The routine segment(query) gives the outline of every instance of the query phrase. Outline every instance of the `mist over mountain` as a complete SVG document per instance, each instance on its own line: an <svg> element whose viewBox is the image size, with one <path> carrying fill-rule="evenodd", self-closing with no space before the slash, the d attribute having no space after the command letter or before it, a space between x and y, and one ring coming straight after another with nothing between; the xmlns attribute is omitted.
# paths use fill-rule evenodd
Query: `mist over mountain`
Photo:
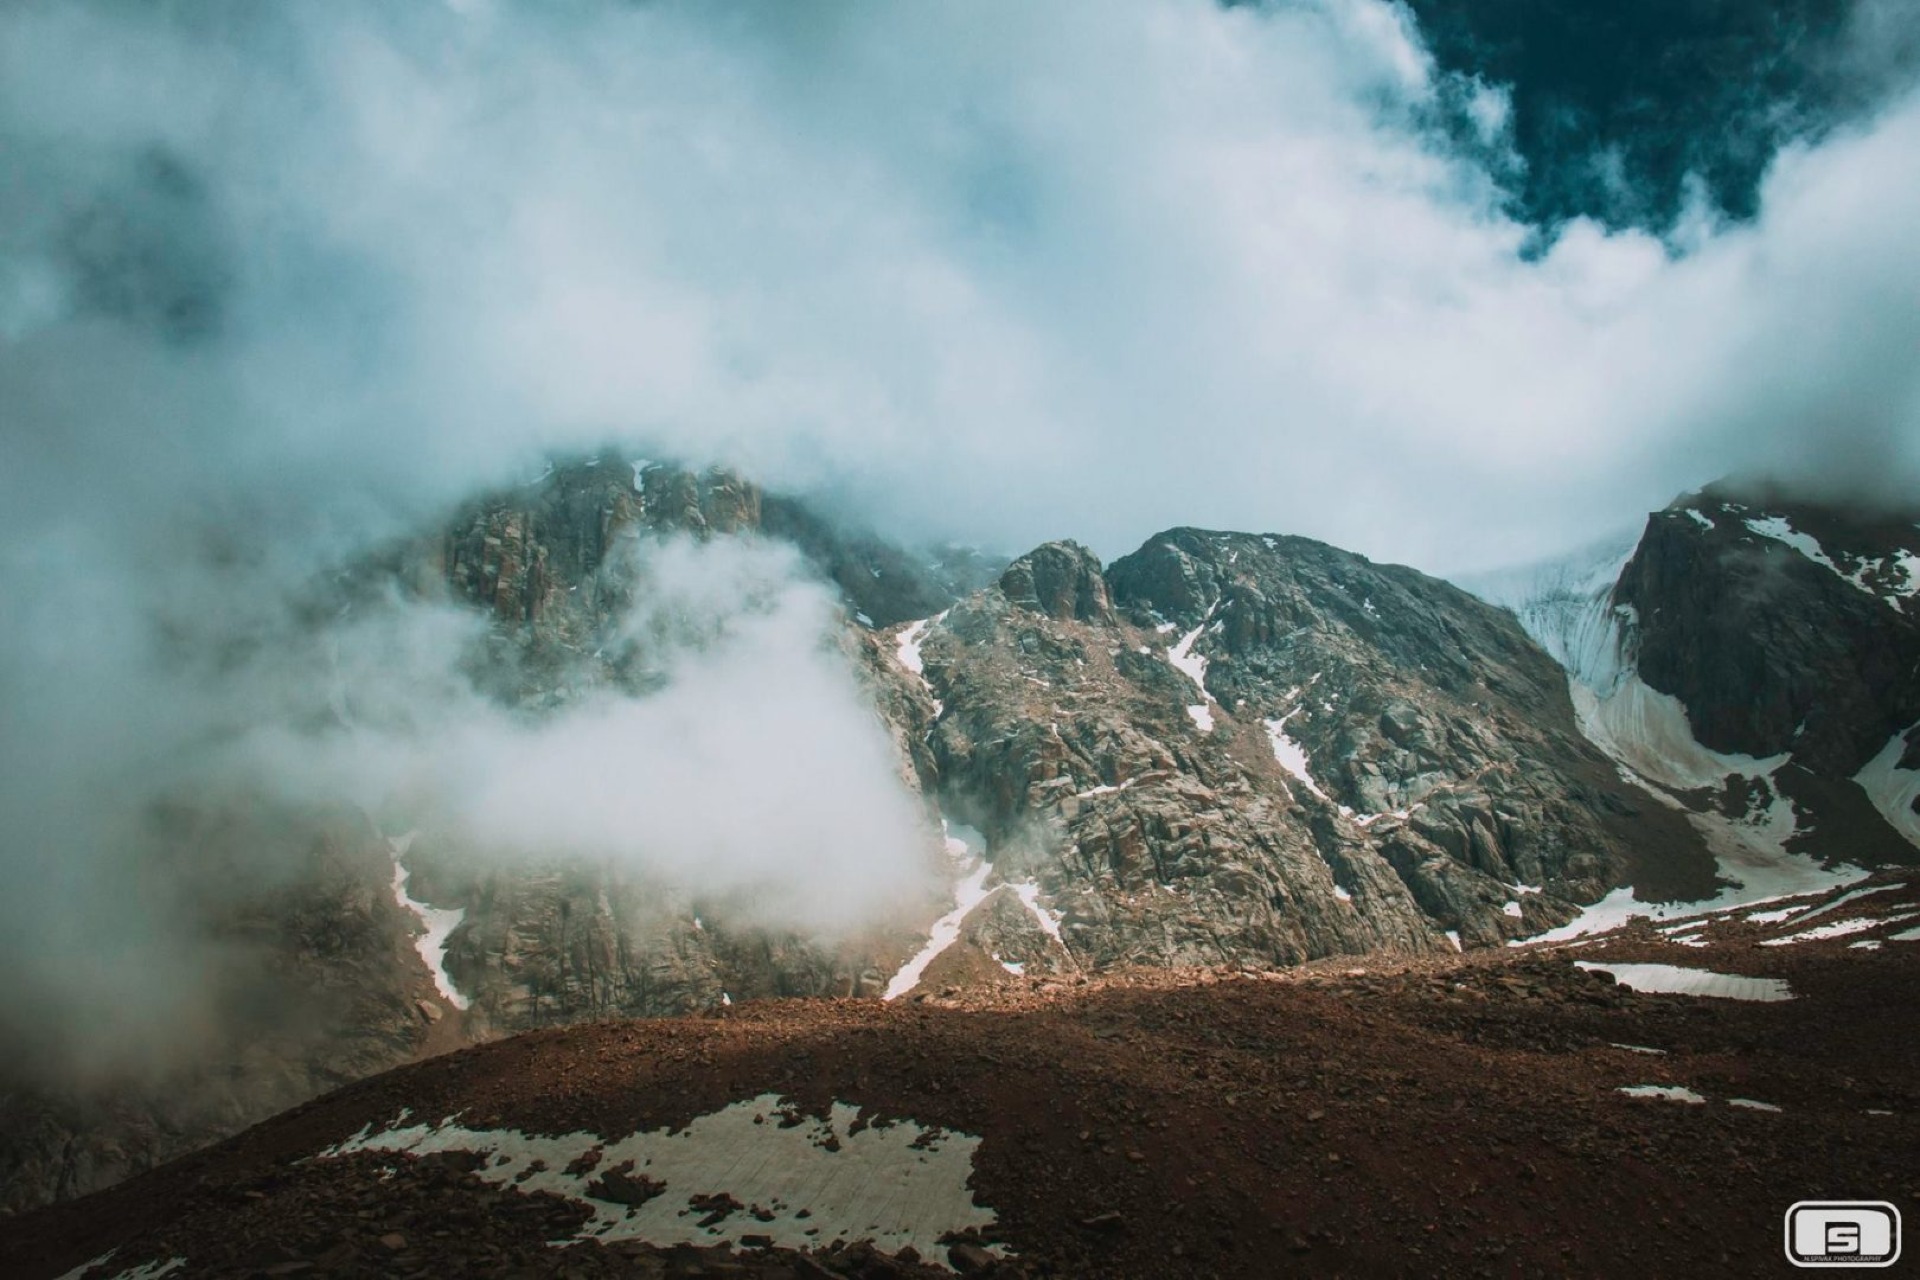
<svg viewBox="0 0 1920 1280"><path fill-rule="evenodd" d="M768 3L22 3L0 11L0 601L0 1025L27 1118L0 1131L19 1206L88 1189L406 1057L563 1021L706 1011L745 997L896 995L938 983L1207 964L1289 965L1346 955L1448 956L1579 927L1599 901L1720 902L1753 862L1800 894L1909 858L1915 494L1920 493L1920 16L1895 0L1686 5L1325 0L838 7ZM1762 598L1788 600L1805 644L1768 631ZM1808 653L1846 696L1808 690Z"/></svg>

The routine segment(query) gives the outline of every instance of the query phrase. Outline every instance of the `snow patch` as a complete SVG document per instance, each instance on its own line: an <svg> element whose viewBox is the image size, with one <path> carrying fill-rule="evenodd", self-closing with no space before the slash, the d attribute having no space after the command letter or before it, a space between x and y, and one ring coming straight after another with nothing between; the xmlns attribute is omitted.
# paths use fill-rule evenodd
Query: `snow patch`
<svg viewBox="0 0 1920 1280"><path fill-rule="evenodd" d="M1576 968L1609 973L1621 984L1641 993L1688 995L1760 1002L1778 1002L1794 998L1786 980L1767 978L1755 978L1662 964L1626 963L1603 963L1576 961Z"/></svg>
<svg viewBox="0 0 1920 1280"><path fill-rule="evenodd" d="M1895 734L1879 753L1854 776L1854 781L1865 791L1877 810L1910 843L1920 848L1920 814L1914 807L1920 800L1920 771L1901 769L1898 764L1906 748L1905 734Z"/></svg>
<svg viewBox="0 0 1920 1280"><path fill-rule="evenodd" d="M1756 1111L1778 1113L1783 1109L1776 1105L1757 1100L1742 1098L1729 1098L1726 1103L1732 1107Z"/></svg>
<svg viewBox="0 0 1920 1280"><path fill-rule="evenodd" d="M926 944L893 976L883 994L883 1000L891 1001L915 989L931 962L957 941L967 916L1000 891L1011 891L1045 934L1066 950L1061 926L1063 917L1040 902L1041 889L1036 882L1005 882L987 887L995 868L986 860L987 842L981 833L967 825L942 820L946 849L958 874L954 907L931 926Z"/></svg>
<svg viewBox="0 0 1920 1280"><path fill-rule="evenodd" d="M1187 706L1185 710L1202 733L1210 733L1214 727L1214 721L1211 708L1205 704Z"/></svg>
<svg viewBox="0 0 1920 1280"><path fill-rule="evenodd" d="M1463 951L1463 946L1459 932L1454 930L1447 930L1445 935L1457 953Z"/></svg>
<svg viewBox="0 0 1920 1280"><path fill-rule="evenodd" d="M996 1214L976 1204L969 1186L980 1138L904 1120L861 1123L861 1109L836 1100L825 1117L803 1114L777 1094L767 1093L697 1118L677 1129L661 1128L611 1140L583 1131L548 1137L506 1129L474 1130L450 1121L362 1132L318 1154L325 1159L369 1151L426 1155L453 1151L480 1154L479 1178L529 1194L550 1193L584 1206L593 1214L571 1240L613 1241L635 1239L661 1246L741 1244L751 1234L790 1249L813 1249L836 1240L865 1241L890 1254L911 1246L927 1257L942 1256L941 1239L950 1233L989 1228ZM635 1206L601 1198L614 1171L658 1192ZM718 1220L690 1210L692 1198L725 1194L747 1207ZM591 1151L600 1156L591 1168L569 1173Z"/></svg>
<svg viewBox="0 0 1920 1280"><path fill-rule="evenodd" d="M1920 595L1920 554L1900 550L1893 557L1893 564L1903 579L1903 585L1895 590L1898 594L1908 597Z"/></svg>
<svg viewBox="0 0 1920 1280"><path fill-rule="evenodd" d="M1208 666L1208 658L1192 652L1192 647L1206 628L1206 624L1214 611L1210 608L1201 624L1185 634L1179 642L1168 651L1168 663L1191 679L1208 703L1212 702L1213 698L1206 688L1205 677ZM1171 630L1171 624L1167 624L1167 629Z"/></svg>
<svg viewBox="0 0 1920 1280"><path fill-rule="evenodd" d="M1817 904L1803 910L1774 913L1766 913L1766 918L1773 920L1791 918L1789 923L1798 924L1868 897L1903 887L1897 884L1865 887L1853 890L1829 901ZM1748 918L1757 922L1763 918L1757 914Z"/></svg>
<svg viewBox="0 0 1920 1280"><path fill-rule="evenodd" d="M1608 932L1638 918L1661 921L1720 914L1741 908L1845 888L1872 874L1860 867L1825 867L1810 857L1786 851L1781 844L1795 830L1791 800L1778 794L1770 806L1753 819L1739 823L1717 815L1691 814L1715 856L1718 875L1730 883L1712 898L1693 902L1646 903L1639 901L1631 887L1619 887L1586 908L1571 922L1533 937L1511 941L1509 946L1567 941L1584 935ZM1747 917L1754 922L1785 917L1797 907L1778 914L1766 913Z"/></svg>
<svg viewBox="0 0 1920 1280"><path fill-rule="evenodd" d="M907 624L896 636L895 658L899 665L913 676L932 701L936 720L944 715L944 702L933 694L932 687L925 677L922 645L932 629L946 618L948 611L943 611L937 615Z"/></svg>
<svg viewBox="0 0 1920 1280"><path fill-rule="evenodd" d="M94 1276L95 1270L108 1265L118 1250L109 1251L76 1267L60 1276L55 1280L154 1280L173 1273L186 1265L187 1260L183 1257L151 1261L107 1275Z"/></svg>
<svg viewBox="0 0 1920 1280"><path fill-rule="evenodd" d="M1040 887L1032 881L1012 883L1005 887L1010 888L1041 929L1052 939L1064 948L1065 944L1061 929L1063 918L1061 914L1046 907L1039 901Z"/></svg>
<svg viewBox="0 0 1920 1280"><path fill-rule="evenodd" d="M1700 1105L1706 1103L1706 1098L1697 1092L1682 1086L1644 1085L1620 1086L1616 1091L1631 1097L1665 1100L1693 1105Z"/></svg>
<svg viewBox="0 0 1920 1280"><path fill-rule="evenodd" d="M1079 800L1089 799L1098 796L1123 792L1133 786L1138 779L1130 778L1118 784L1102 784L1073 794L1071 798Z"/></svg>
<svg viewBox="0 0 1920 1280"><path fill-rule="evenodd" d="M1749 778L1767 776L1789 760L1787 753L1764 759L1739 754L1714 752L1695 739L1684 705L1675 697L1651 688L1635 674L1619 674L1612 688L1604 695L1579 682L1570 689L1581 729L1602 750L1643 777L1678 790L1718 788L1729 773Z"/></svg>
<svg viewBox="0 0 1920 1280"><path fill-rule="evenodd" d="M394 875L392 882L392 894L398 906L416 916L426 931L415 938L415 948L431 974L435 987L443 998L456 1009L467 1010L471 1001L457 990L445 966L446 946L451 933L464 921L464 909L438 909L411 897L406 891L411 872L399 860L412 842L415 832L388 840L393 854Z"/></svg>
<svg viewBox="0 0 1920 1280"><path fill-rule="evenodd" d="M1612 594L1620 574L1636 549L1638 536L1626 534L1601 541L1569 557L1461 580L1460 585L1493 604L1510 608L1526 631L1580 682L1606 692L1622 667L1619 618L1612 606Z"/></svg>
<svg viewBox="0 0 1920 1280"><path fill-rule="evenodd" d="M1920 558L1903 550L1884 560L1863 562L1859 568L1851 572L1846 571L1829 556L1815 537L1794 529L1785 517L1777 516L1747 517L1743 523L1751 532L1781 543L1797 551L1808 559L1828 569L1857 589L1901 613L1900 599L1912 594L1920 576L1916 571L1916 563ZM1869 579L1869 569L1879 568L1885 576L1903 580L1884 596Z"/></svg>
<svg viewBox="0 0 1920 1280"><path fill-rule="evenodd" d="M1299 707L1278 718L1262 721L1269 735L1274 757L1283 769L1306 787L1310 792L1324 800L1328 798L1310 774L1308 757L1303 747L1286 734L1285 729L1288 720L1298 713Z"/></svg>
<svg viewBox="0 0 1920 1280"><path fill-rule="evenodd" d="M1502 908L1502 914L1510 918L1517 919L1523 918L1523 909L1518 901L1508 901Z"/></svg>
<svg viewBox="0 0 1920 1280"><path fill-rule="evenodd" d="M929 618L912 622L902 629L896 639L896 659L901 666L915 676L924 677L924 665L921 653L921 645L936 618Z"/></svg>
<svg viewBox="0 0 1920 1280"><path fill-rule="evenodd" d="M985 885L994 868L985 860L986 842L977 830L960 824L951 824L943 819L942 825L947 853L958 874L955 890L955 906L931 925L927 942L891 979L882 997L890 1002L917 987L928 965L958 939L964 919L993 893Z"/></svg>
<svg viewBox="0 0 1920 1280"><path fill-rule="evenodd" d="M1817 539L1793 529L1789 521L1778 515L1762 517L1747 517L1742 523L1755 534L1783 543L1839 575L1843 571L1827 556Z"/></svg>
<svg viewBox="0 0 1920 1280"><path fill-rule="evenodd" d="M1758 945L1772 947L1837 938L1868 931L1886 924L1902 922L1915 918L1919 913L1909 912L1898 915L1879 918L1869 918L1859 917L1840 921L1817 927L1784 937L1765 940Z"/></svg>
<svg viewBox="0 0 1920 1280"><path fill-rule="evenodd" d="M1663 1049L1622 1043L1611 1043L1610 1047L1639 1054L1665 1056L1667 1051Z"/></svg>
<svg viewBox="0 0 1920 1280"><path fill-rule="evenodd" d="M1560 943L1591 935L1606 933L1622 927L1636 919L1671 920L1713 913L1719 900L1703 903L1644 903L1638 900L1632 888L1625 886L1612 890L1600 900L1582 909L1581 914L1567 924L1528 938L1510 940L1508 946L1515 947L1539 943ZM1747 905L1743 903L1727 903L1720 907Z"/></svg>

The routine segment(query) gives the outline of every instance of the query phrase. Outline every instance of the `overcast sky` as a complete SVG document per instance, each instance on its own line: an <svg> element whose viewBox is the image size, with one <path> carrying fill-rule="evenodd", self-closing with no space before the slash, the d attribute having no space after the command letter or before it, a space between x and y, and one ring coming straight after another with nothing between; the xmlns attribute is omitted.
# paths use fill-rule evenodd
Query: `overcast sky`
<svg viewBox="0 0 1920 1280"><path fill-rule="evenodd" d="M820 657L833 610L800 588L764 616L736 609L732 646L686 664L656 706L592 706L537 729L506 721L461 683L445 617L406 613L385 640L417 663L364 689L415 734L314 736L315 671L291 659L240 674L215 663L317 571L559 451L603 445L737 466L773 489L815 490L900 538L954 538L1008 551L1074 536L1111 559L1172 524L1305 534L1442 573L1538 558L1636 524L1643 512L1727 472L1774 473L1854 502L1914 497L1920 465L1920 106L1909 70L1920 7L1884 0L1790 41L1799 19L1747 25L1753 73L1666 49L1639 75L1658 40L1621 26L1578 87L1574 61L1451 26L1431 47L1407 8L1368 0L1220 7L1197 0L931 4L190 2L17 0L0 11L0 814L6 833L0 945L15 1001L86 1012L181 987L160 963L166 916L138 875L152 799L234 785L234 741L287 797L389 805L404 790L445 830L501 828L477 801L519 781L545 806L512 838L595 855L653 840L653 866L751 882L780 848L842 855L816 901L852 884L903 892L916 819L846 669ZM724 749L656 791L579 761L652 761L690 704L712 724L764 737L768 793L793 802L714 833L698 811L739 786ZM670 560L677 581L787 581L790 561Z"/></svg>
<svg viewBox="0 0 1920 1280"><path fill-rule="evenodd" d="M1223 8L1180 2L844 6L717 4L512 6L469 0L458 5L10 5L0 46L0 117L6 161L0 231L0 389L8 409L4 518L32 534L84 492L137 502L143 517L190 496L302 504L335 517L369 502L402 518L558 447L625 438L744 465L771 486L833 486L887 526L1020 549L1047 536L1079 536L1110 558L1171 523L1298 532L1441 572L1539 555L1610 529L1727 470L1772 470L1912 487L1920 444L1920 105L1906 81L1863 59L1861 107L1837 127L1771 158L1746 221L1729 221L1703 187L1669 225L1559 221L1547 253L1512 193L1548 160L1515 153L1509 88L1437 68L1407 10L1366 0ZM1872 49L1915 24L1897 4L1872 9Z"/></svg>

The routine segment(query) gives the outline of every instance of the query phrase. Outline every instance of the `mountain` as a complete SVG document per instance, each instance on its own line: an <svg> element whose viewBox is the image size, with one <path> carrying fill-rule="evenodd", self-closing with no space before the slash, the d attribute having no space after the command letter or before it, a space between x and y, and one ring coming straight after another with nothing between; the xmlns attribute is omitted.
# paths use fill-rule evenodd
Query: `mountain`
<svg viewBox="0 0 1920 1280"><path fill-rule="evenodd" d="M943 810L985 833L999 875L1033 881L1061 918L1063 950L1076 966L1297 963L1326 956L1498 944L1566 922L1582 903L1636 873L1676 883L1711 864L1692 834L1624 783L1578 731L1562 673L1505 614L1441 581L1303 539L1179 529L1160 535L1107 569L1074 544L1050 544L1014 562L997 585L908 630L929 699L921 705L933 770L927 781ZM1010 942L1031 953L1037 938Z"/></svg>
<svg viewBox="0 0 1920 1280"><path fill-rule="evenodd" d="M1048 543L1008 563L966 548L909 549L725 472L695 472L604 453L475 499L310 588L313 625L422 600L485 622L459 668L478 694L533 725L595 699L647 700L667 685L657 635L628 621L652 591L646 549L678 542L776 547L841 602L834 647L889 738L899 781L924 813L924 847L900 852L945 872L947 888L864 930L830 939L756 922L704 888L530 847L509 861L477 859L447 830L379 830L363 813L262 813L273 839L315 852L273 887L225 874L254 832L218 806L181 806L182 849L230 848L200 873L235 883L208 900L207 932L245 938L259 959L197 1057L134 1074L50 1084L22 1061L0 1107L0 1178L13 1211L106 1186L344 1082L455 1047L593 1019L715 1014L751 998L911 998L1214 967L1265 973L1326 960L1427 964L1615 925L1635 914L1667 918L1854 883L1873 865L1911 864L1914 784L1914 528L1706 493L1655 515L1638 545L1602 545L1569 562L1473 584L1480 593L1302 538L1174 528L1107 566L1073 542ZM676 644L707 624L675 615Z"/></svg>
<svg viewBox="0 0 1920 1280"><path fill-rule="evenodd" d="M1583 729L1640 788L1685 817L1708 840L1720 862L1721 901L1809 889L1861 874L1854 866L1912 865L1920 850L1920 732L1920 512L1865 514L1794 496L1775 487L1724 483L1680 498L1649 518L1637 543L1602 545L1563 561L1473 581L1475 590L1510 607L1522 624L1566 665Z"/></svg>
<svg viewBox="0 0 1920 1280"><path fill-rule="evenodd" d="M0 1223L8 1275L84 1280L272 1276L472 1275L820 1278L1377 1275L1753 1276L1779 1266L1781 1213L1802 1198L1911 1197L1920 1074L1920 1004L1887 996L1914 988L1920 884L1902 874L1762 913L1726 912L1564 944L1335 961L1282 971L1162 970L1063 980L1039 977L904 1001L766 1000L677 1019L606 1021L519 1035L362 1081L112 1190Z"/></svg>
<svg viewBox="0 0 1920 1280"><path fill-rule="evenodd" d="M355 809L296 810L255 796L233 805L202 797L165 815L158 841L183 898L205 905L188 927L229 963L210 976L208 1026L179 1060L127 1063L81 1077L45 1070L26 1044L0 1070L0 1212L13 1212L108 1185L341 1084L433 1052L526 1028L601 1016L679 1014L757 995L876 994L918 943L913 922L833 948L762 930L734 930L685 887L638 882L603 865L530 853L510 871L477 864L435 831L383 832ZM395 598L450 603L488 620L481 650L462 657L463 670L487 696L536 718L599 692L638 697L659 686L643 644L607 644L638 590L630 551L640 537L776 537L793 544L812 573L839 586L850 613L886 619L939 607L996 573L1003 563L960 547L911 552L730 475L633 463L609 455L556 465L532 482L473 499L418 536L386 547L307 589L303 620L375 616ZM851 660L880 666L880 642L856 622L845 637ZM274 635L258 643L315 649L314 637ZM336 696L329 716L352 716L352 697Z"/></svg>

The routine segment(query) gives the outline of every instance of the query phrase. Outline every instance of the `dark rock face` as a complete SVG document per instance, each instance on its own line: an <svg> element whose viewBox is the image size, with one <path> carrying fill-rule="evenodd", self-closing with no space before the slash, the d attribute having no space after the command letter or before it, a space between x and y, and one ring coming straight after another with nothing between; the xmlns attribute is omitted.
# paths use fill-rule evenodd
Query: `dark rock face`
<svg viewBox="0 0 1920 1280"><path fill-rule="evenodd" d="M1649 793L1680 810L1730 862L1721 870L1731 882L1792 885L1821 870L1912 863L1920 856L1920 769L1920 538L1913 517L1836 509L1764 487L1723 485L1683 497L1650 517L1637 546L1595 549L1564 561L1488 576L1479 586L1515 609L1532 632L1567 664L1585 727Z"/></svg>
<svg viewBox="0 0 1920 1280"><path fill-rule="evenodd" d="M477 498L451 517L444 533L391 551L379 569L420 594L444 593L489 611L496 624L494 683L518 699L547 700L569 680L635 684L628 652L601 653L610 630L635 601L632 550L648 535L753 536L791 545L814 574L837 589L853 618L869 629L930 615L995 578L1002 563L968 548L938 547L915 553L817 513L799 499L767 493L723 469L696 473L670 465L631 463L610 455L555 467L533 483ZM522 668L511 683L500 678L508 666Z"/></svg>
<svg viewBox="0 0 1920 1280"><path fill-rule="evenodd" d="M1639 548L1621 576L1614 599L1635 611L1634 642L1640 674L1650 685L1682 700L1699 741L1717 750L1767 757L1791 751L1797 764L1828 777L1849 777L1883 748L1890 736L1920 722L1920 531L1912 517L1867 518L1770 494L1721 489L1686 496L1650 518Z"/></svg>
<svg viewBox="0 0 1920 1280"><path fill-rule="evenodd" d="M446 965L453 982L472 1002L467 1031L476 1037L605 1017L663 1016L709 1009L740 999L791 996L878 995L890 967L911 948L911 935L854 939L832 948L802 937L730 924L723 904L704 903L684 890L629 878L608 867L549 859L476 874L453 852L426 848L407 855L433 888L421 890L437 905L459 906L467 915L448 941Z"/></svg>

